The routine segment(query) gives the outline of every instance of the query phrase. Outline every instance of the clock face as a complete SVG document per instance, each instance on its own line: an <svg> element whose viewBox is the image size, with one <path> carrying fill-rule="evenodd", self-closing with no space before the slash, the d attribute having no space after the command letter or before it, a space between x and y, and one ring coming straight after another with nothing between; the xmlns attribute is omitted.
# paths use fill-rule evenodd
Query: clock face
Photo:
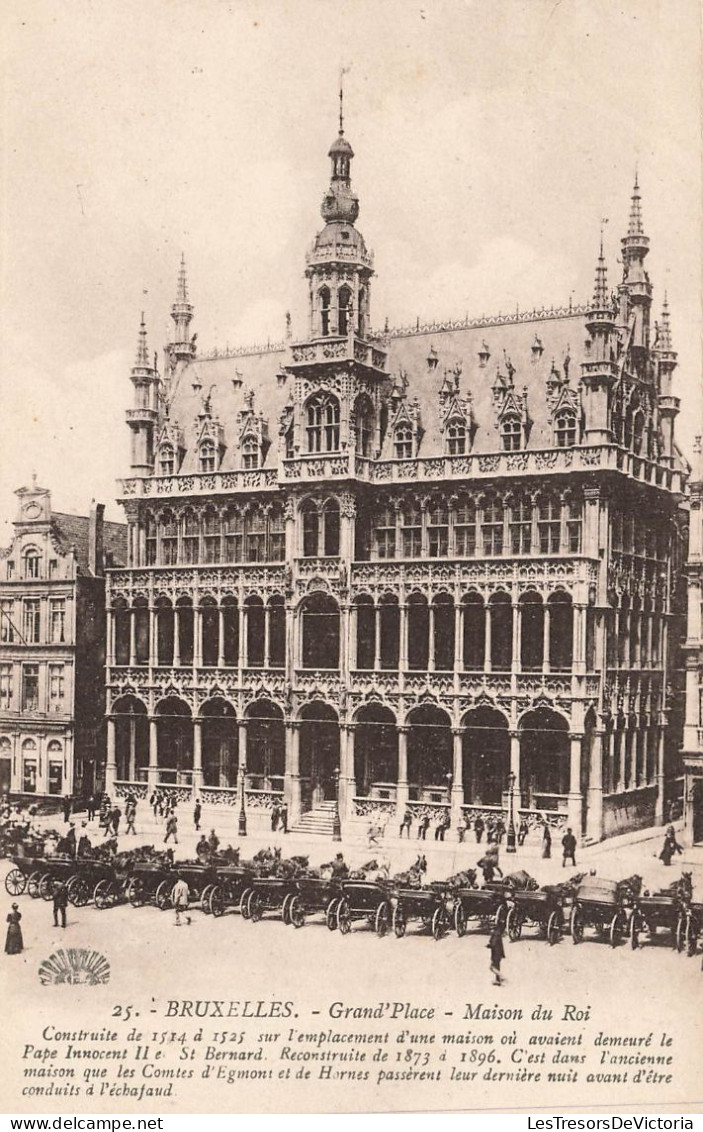
<svg viewBox="0 0 703 1132"><path fill-rule="evenodd" d="M31 502L24 506L24 511L25 515L29 518L35 518L41 514L41 506L36 502Z"/></svg>

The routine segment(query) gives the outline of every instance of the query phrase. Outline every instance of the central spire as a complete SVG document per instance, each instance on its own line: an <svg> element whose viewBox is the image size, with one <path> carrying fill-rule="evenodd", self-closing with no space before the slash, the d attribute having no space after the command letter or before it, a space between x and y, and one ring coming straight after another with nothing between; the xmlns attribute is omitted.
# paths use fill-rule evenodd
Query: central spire
<svg viewBox="0 0 703 1132"><path fill-rule="evenodd" d="M329 151L331 162L331 180L330 187L323 199L321 210L323 220L327 223L336 221L352 225L358 217L359 209L358 197L351 190L351 162L354 156L354 151L344 135L344 95L342 78L344 71L340 75L339 104L339 132Z"/></svg>

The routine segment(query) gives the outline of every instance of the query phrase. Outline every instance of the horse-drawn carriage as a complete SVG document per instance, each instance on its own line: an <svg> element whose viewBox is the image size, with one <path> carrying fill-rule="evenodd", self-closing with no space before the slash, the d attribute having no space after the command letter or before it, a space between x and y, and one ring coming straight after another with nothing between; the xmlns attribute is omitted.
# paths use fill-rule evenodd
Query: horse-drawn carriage
<svg viewBox="0 0 703 1132"><path fill-rule="evenodd" d="M294 878L290 877L286 878L278 876L260 876L251 878L249 887L244 890L241 897L240 910L243 917L254 922L259 922L266 913L280 915L284 923L289 923L288 913L291 901L296 894L296 887Z"/></svg>
<svg viewBox="0 0 703 1132"><path fill-rule="evenodd" d="M69 899L76 907L87 903L90 897L84 898L85 894L79 882L76 862L70 855L58 854L53 856L41 857L18 856L12 858L14 867L7 875L5 881L6 890L12 896L18 896L25 893L33 898L52 900L56 886L62 883L67 885Z"/></svg>
<svg viewBox="0 0 703 1132"><path fill-rule="evenodd" d="M211 864L209 877L201 896L201 908L204 913L218 917L223 915L228 909L235 908L242 911L242 895L250 890L254 874L251 867L236 865L221 865Z"/></svg>
<svg viewBox="0 0 703 1132"><path fill-rule="evenodd" d="M178 878L176 867L171 863L145 860L135 863L125 889L125 897L134 908L147 904L152 904L162 910L169 906L172 889Z"/></svg>
<svg viewBox="0 0 703 1132"><path fill-rule="evenodd" d="M392 916L392 927L396 938L402 938L406 933L408 923L413 920L419 922L422 928L429 930L435 940L440 940L450 928L452 921L447 905L447 885L443 882L437 882L417 887L398 888L394 893L394 900Z"/></svg>
<svg viewBox="0 0 703 1132"><path fill-rule="evenodd" d="M365 920L380 938L388 932L392 919L392 908L387 886L374 881L366 881L354 879L341 880L341 896L337 902L336 913L337 927L342 935L351 932L353 922Z"/></svg>
<svg viewBox="0 0 703 1132"><path fill-rule="evenodd" d="M509 939L514 942L520 939L525 925L536 925L541 938L546 939L551 946L559 941L564 931L564 900L558 893L543 889L535 891L524 891L516 890L510 893L506 924Z"/></svg>
<svg viewBox="0 0 703 1132"><path fill-rule="evenodd" d="M307 920L316 915L322 915L322 921L330 931L337 929L337 908L342 895L341 880L330 877L308 876L298 877L295 882L295 891L288 899L285 919L296 928L302 927Z"/></svg>
<svg viewBox="0 0 703 1132"><path fill-rule="evenodd" d="M607 939L612 947L616 946L626 932L628 920L624 894L621 885L617 882L589 875L579 886L575 894L570 917L570 928L573 944L580 943L584 937L584 931L587 926L594 928L599 936Z"/></svg>
<svg viewBox="0 0 703 1132"><path fill-rule="evenodd" d="M504 930L507 919L508 907L505 891L501 888L477 888L470 884L453 889L453 920L455 931L460 938L466 935L470 921L477 921L481 930L490 931L496 926Z"/></svg>

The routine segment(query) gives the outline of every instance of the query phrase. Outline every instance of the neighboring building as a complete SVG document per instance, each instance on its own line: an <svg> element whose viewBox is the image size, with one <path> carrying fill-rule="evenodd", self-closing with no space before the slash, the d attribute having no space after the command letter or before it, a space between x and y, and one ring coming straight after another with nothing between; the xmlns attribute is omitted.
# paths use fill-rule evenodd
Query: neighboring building
<svg viewBox="0 0 703 1132"><path fill-rule="evenodd" d="M121 486L130 535L129 569L110 572L108 611L108 777L124 792L127 782L167 784L180 795L236 807L241 786L249 808L261 813L284 795L293 821L309 813L311 827L339 804L343 820L397 820L407 807L435 818L498 814L513 788L515 802L533 823L542 815L591 839L662 820L675 735L668 725L674 555L679 544L685 464L674 443L676 365L665 298L659 325L651 326L652 288L644 263L648 249L636 183L622 247L622 278L611 294L601 242L593 300L583 305L373 332L370 325L374 262L356 225L359 206L350 178L352 150L342 131L330 150L333 176L321 206L324 223L306 257L309 322L304 340L247 349L197 354L183 262L171 314L176 328L160 375L150 359L143 319L127 420L132 433L131 475Z"/></svg>
<svg viewBox="0 0 703 1132"><path fill-rule="evenodd" d="M120 565L126 561L127 526L103 521L103 504L93 504L89 518L52 511L50 491L34 486L15 491L20 504L10 547L0 553L0 792L31 797L91 793L98 784L104 765L104 618L104 565Z"/></svg>
<svg viewBox="0 0 703 1132"><path fill-rule="evenodd" d="M684 647L686 671L686 705L683 750L685 777L684 806L685 839L690 843L703 841L703 457L700 438L698 436L690 485L690 520L688 561L687 565L688 601L687 635Z"/></svg>

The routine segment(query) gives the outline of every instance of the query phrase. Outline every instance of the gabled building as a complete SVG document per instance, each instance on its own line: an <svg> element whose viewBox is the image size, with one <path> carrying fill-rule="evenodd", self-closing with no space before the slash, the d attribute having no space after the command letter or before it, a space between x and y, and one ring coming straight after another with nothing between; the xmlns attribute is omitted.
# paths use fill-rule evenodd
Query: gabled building
<svg viewBox="0 0 703 1132"><path fill-rule="evenodd" d="M143 323L133 372L132 465L120 493L130 532L129 566L108 575L108 776L118 791L164 784L184 798L195 792L207 803L241 804L261 814L285 797L292 819L319 825L337 805L344 821L397 821L407 807L436 821L502 813L510 797L531 823L543 816L592 839L662 820L677 743L669 725L673 559L680 542L680 508L686 468L673 439L679 405L671 383L676 363L666 299L655 324L639 187L636 182L621 248L622 275L611 292L602 242L590 302L509 315L373 330L371 305L375 264L357 225L360 204L350 181L353 152L340 123L319 230L305 259L309 319L303 334L262 348L199 352L191 328L193 312L182 262L162 374L150 360Z"/></svg>
<svg viewBox="0 0 703 1132"><path fill-rule="evenodd" d="M125 524L103 522L103 504L93 504L87 517L52 511L50 491L33 484L17 491L18 509L12 544L0 553L0 793L36 799L67 794L88 795L101 783L104 770L105 565L117 566L126 563L127 530Z"/></svg>

